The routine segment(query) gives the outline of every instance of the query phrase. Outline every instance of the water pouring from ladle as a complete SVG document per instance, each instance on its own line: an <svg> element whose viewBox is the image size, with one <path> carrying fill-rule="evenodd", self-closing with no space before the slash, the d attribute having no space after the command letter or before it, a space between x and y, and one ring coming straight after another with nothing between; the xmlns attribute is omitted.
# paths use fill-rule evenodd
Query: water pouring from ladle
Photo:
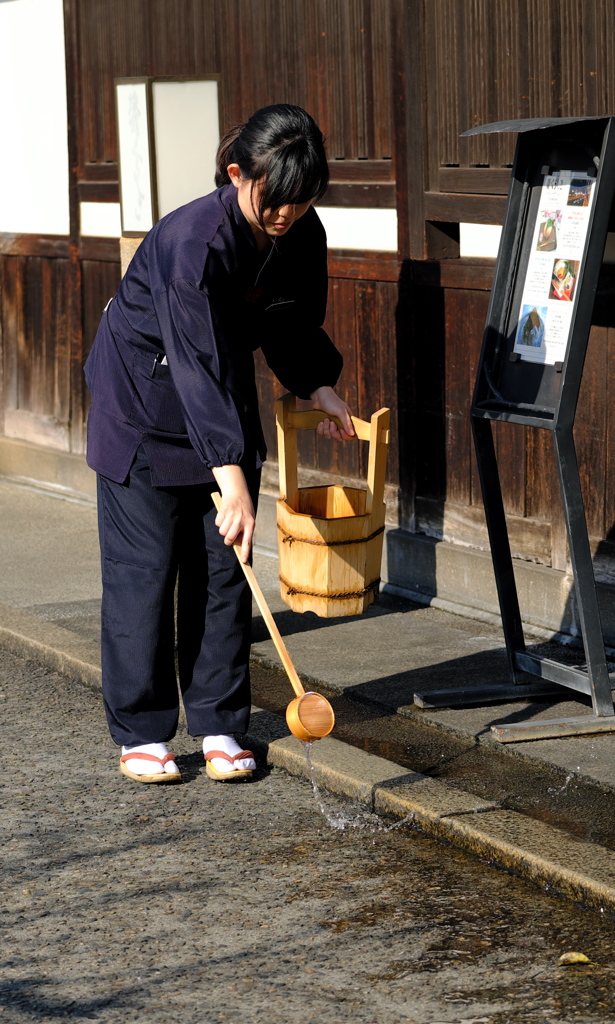
<svg viewBox="0 0 615 1024"><path fill-rule="evenodd" d="M333 709L327 699L318 693L305 691L251 566L241 560L241 544L235 543L233 547L270 634L296 696L287 707L286 718L289 729L295 737L304 742L309 742L326 736L331 732L335 724L335 717ZM212 497L215 506L219 511L221 499L218 492L213 492Z"/></svg>

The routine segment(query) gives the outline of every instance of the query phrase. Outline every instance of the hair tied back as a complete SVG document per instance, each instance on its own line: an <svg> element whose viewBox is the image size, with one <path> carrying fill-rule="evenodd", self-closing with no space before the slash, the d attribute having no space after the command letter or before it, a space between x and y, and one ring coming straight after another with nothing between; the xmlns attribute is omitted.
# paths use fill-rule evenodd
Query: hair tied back
<svg viewBox="0 0 615 1024"><path fill-rule="evenodd" d="M230 163L237 163L243 178L260 184L258 207L259 219L262 223L265 210L276 209L285 204L296 205L320 198L328 187L329 173L323 135L313 119L303 108L288 104L275 104L256 111L245 124L233 126L221 140L217 155L216 185L220 187L230 182L227 169Z"/></svg>

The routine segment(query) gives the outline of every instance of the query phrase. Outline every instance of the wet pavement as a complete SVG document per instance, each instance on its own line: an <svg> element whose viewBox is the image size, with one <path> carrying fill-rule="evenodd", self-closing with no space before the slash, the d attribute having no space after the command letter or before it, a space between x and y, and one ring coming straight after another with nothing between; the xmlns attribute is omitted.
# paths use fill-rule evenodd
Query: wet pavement
<svg viewBox="0 0 615 1024"><path fill-rule="evenodd" d="M498 803L503 808L517 811L537 820L545 822L580 838L615 850L615 793L584 774L561 767L515 754L510 748L504 750L494 743L488 746L476 743L447 731L424 727L418 717L412 718L385 711L368 702L356 700L319 684L319 690L330 700L336 715L335 738L425 775L446 781L449 785ZM289 685L286 675L275 667L255 664L252 668L253 698L258 707L283 715L289 699ZM585 751L591 750L592 740L612 742L609 737L585 737Z"/></svg>
<svg viewBox="0 0 615 1024"><path fill-rule="evenodd" d="M250 784L222 785L207 780L195 741L181 728L173 748L187 781L179 787L140 786L119 775L116 750L106 735L99 694L0 652L3 730L2 963L0 1022L86 1021L184 1024L263 1021L380 1024L560 1024L611 1021L615 1018L615 926L607 914L578 907L423 835L409 824L391 830L391 823L324 797L335 827L320 813L309 783L263 767ZM584 952L591 964L558 967L561 953Z"/></svg>

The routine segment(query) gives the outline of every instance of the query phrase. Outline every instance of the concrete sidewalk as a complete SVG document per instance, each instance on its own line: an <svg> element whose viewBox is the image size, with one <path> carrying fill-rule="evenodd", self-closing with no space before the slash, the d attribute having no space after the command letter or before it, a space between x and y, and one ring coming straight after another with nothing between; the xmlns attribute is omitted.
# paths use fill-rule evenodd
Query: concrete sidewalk
<svg viewBox="0 0 615 1024"><path fill-rule="evenodd" d="M511 781L523 770L537 773L536 814L528 805L521 814L502 798L486 799L488 781L474 794L471 783L480 781L476 769L449 782L436 778L437 771L413 772L411 741L403 765L388 759L386 743L372 742L369 753L359 749L363 739L355 726L354 747L331 737L314 747L316 774L324 786L386 813L411 814L427 829L594 905L615 907L615 829L601 828L599 844L589 828L584 835L564 828L550 809L560 791L573 792L599 816L615 799L615 736L603 735L498 745L488 732L491 723L581 714L588 709L583 699L422 711L413 704L413 692L471 683L482 685L506 679L505 649L498 624L469 619L432 607L423 607L387 594L362 617L328 620L292 613L280 599L275 556L261 547L255 555L255 571L300 674L329 694L345 694L373 709L373 717L423 730L431 743L437 738L442 759L458 757L460 750L480 749L483 756L481 772L488 774L489 758L509 766ZM100 685L99 634L100 576L95 509L91 504L59 497L0 479L0 646L96 687ZM307 771L302 746L288 734L283 718L262 710L254 715L250 736L275 763L301 775ZM259 615L254 616L253 658L264 665L277 665L277 656ZM536 649L549 649L545 638L532 638ZM564 658L566 650L557 644L555 657Z"/></svg>

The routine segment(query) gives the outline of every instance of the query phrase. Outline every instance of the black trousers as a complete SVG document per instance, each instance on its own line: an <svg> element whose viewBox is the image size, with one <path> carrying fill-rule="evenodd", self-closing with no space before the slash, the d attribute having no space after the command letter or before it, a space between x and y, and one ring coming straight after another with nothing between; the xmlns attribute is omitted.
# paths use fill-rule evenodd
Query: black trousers
<svg viewBox="0 0 615 1024"><path fill-rule="evenodd" d="M179 487L153 487L144 448L139 449L126 483L120 484L98 476L98 513L103 585L102 618L102 670L104 703L111 734L116 744L129 745L169 741L175 734L180 708L174 656L175 638L174 591L178 582L177 631L179 681L190 735L238 734L247 731L250 707L249 657L252 596L233 548L225 545L214 523L216 512L210 495L218 486L205 484ZM260 472L247 482L256 508Z"/></svg>

